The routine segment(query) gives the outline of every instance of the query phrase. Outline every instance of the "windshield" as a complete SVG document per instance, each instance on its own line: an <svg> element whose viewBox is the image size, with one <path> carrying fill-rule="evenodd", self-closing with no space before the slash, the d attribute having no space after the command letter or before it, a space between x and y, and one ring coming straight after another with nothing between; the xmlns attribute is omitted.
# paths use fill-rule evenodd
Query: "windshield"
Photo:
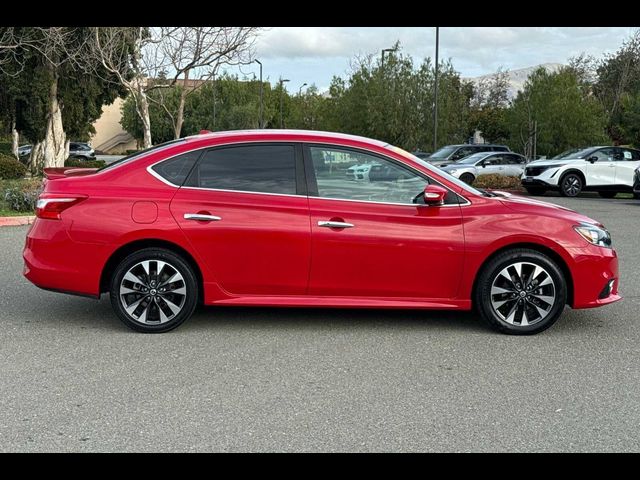
<svg viewBox="0 0 640 480"><path fill-rule="evenodd" d="M447 146L449 147L444 147L438 150L430 156L431 159L444 158L446 158L454 152L457 148L458 147ZM418 158L420 157L415 157Z"/></svg>
<svg viewBox="0 0 640 480"><path fill-rule="evenodd" d="M463 159L456 162L455 161L455 165L460 165L462 164L467 165L474 164L487 156L485 153L478 153L469 156Z"/></svg>
<svg viewBox="0 0 640 480"><path fill-rule="evenodd" d="M598 149L591 147L584 149L571 149L564 152L554 157L554 159L577 158L585 158Z"/></svg>
<svg viewBox="0 0 640 480"><path fill-rule="evenodd" d="M177 143L186 141L183 139L178 139L162 143L140 151L131 154L102 167L97 170L98 172L110 169L116 167L143 156L147 154L167 146Z"/></svg>

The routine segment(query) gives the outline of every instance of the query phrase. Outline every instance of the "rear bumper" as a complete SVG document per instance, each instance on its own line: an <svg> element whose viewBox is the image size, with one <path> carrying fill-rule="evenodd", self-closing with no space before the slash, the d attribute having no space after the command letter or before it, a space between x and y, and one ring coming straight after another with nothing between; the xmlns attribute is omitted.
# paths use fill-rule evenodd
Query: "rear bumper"
<svg viewBox="0 0 640 480"><path fill-rule="evenodd" d="M623 299L619 292L619 280L618 259L615 250L591 245L586 248L575 249L570 252L575 262L572 268L572 273L574 290L572 308L577 309L600 307ZM612 289L606 291L607 295L601 298L603 291L613 279Z"/></svg>
<svg viewBox="0 0 640 480"><path fill-rule="evenodd" d="M98 297L101 270L107 252L106 245L92 244L73 241L69 236L64 221L36 219L28 232L23 253L24 264L23 275L31 282L40 288L87 296Z"/></svg>

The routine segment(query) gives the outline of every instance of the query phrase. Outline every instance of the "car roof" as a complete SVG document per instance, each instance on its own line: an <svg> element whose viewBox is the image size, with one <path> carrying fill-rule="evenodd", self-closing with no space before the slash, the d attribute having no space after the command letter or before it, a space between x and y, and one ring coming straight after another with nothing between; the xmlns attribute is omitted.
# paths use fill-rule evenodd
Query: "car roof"
<svg viewBox="0 0 640 480"><path fill-rule="evenodd" d="M184 138L187 142L196 141L200 141L206 139L216 139L242 137L244 139L253 137L266 140L273 139L300 140L312 141L316 140L320 141L343 140L352 141L382 147L389 146L389 143L365 137L354 135L332 132L309 130L281 129L254 129L250 130L237 130L210 132L203 133Z"/></svg>

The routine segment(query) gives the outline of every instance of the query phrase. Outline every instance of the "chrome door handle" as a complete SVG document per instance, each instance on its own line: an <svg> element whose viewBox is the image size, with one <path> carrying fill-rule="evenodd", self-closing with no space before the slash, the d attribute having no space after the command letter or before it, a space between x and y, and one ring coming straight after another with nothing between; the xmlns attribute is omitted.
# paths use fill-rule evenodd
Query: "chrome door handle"
<svg viewBox="0 0 640 480"><path fill-rule="evenodd" d="M351 228L355 226L354 224L344 222L332 221L318 221L318 226L322 227L333 228Z"/></svg>
<svg viewBox="0 0 640 480"><path fill-rule="evenodd" d="M217 216L205 214L185 213L184 215L184 219L188 220L205 221L218 221L222 220L222 218Z"/></svg>

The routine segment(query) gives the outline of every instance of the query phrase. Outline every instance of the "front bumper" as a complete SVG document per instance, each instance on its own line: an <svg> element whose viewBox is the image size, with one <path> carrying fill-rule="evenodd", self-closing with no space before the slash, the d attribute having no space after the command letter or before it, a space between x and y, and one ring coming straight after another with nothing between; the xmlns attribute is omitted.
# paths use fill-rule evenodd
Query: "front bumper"
<svg viewBox="0 0 640 480"><path fill-rule="evenodd" d="M573 299L571 307L575 309L592 308L612 303L622 299L619 290L619 277L618 260L616 250L590 245L585 248L576 248L568 251L575 261L571 269L573 284ZM614 281L610 289L604 290L611 281ZM603 290L607 293L606 297L602 295Z"/></svg>
<svg viewBox="0 0 640 480"><path fill-rule="evenodd" d="M553 185L546 182L545 181L534 178L522 178L521 180L521 184L525 187L529 186L531 187L536 186L540 187L544 187L548 189L557 188L557 185Z"/></svg>

